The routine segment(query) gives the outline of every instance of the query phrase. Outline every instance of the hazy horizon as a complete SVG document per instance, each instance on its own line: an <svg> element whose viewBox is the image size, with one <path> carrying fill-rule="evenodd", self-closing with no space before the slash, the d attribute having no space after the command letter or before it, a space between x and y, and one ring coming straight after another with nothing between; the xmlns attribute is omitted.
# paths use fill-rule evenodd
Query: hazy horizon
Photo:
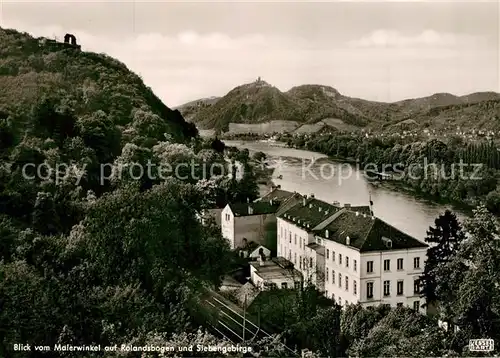
<svg viewBox="0 0 500 358"><path fill-rule="evenodd" d="M145 83L171 108L197 99L224 95L237 86L254 81L258 77L284 92L295 86L306 84L316 84L333 87L344 95L374 101L391 102L443 93L460 96L476 92L500 92L499 19L499 1L477 2L450 1L446 2L360 2L354 1L313 3L307 2L274 3L168 2L163 3L141 2L86 2L68 1L64 3L4 2L0 3L0 26L27 32L36 37L42 36L62 38L66 32L75 34L83 50L103 52L118 59L143 78Z"/></svg>

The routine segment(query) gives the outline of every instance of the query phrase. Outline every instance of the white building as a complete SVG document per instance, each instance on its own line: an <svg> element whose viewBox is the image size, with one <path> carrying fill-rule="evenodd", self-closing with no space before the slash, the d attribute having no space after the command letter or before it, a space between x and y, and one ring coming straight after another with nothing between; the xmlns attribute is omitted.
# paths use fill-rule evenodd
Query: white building
<svg viewBox="0 0 500 358"><path fill-rule="evenodd" d="M260 261L250 263L250 280L255 286L261 290L276 288L282 289L299 288L302 282L302 274L286 261L279 258L274 259L269 261L265 260L258 260Z"/></svg>
<svg viewBox="0 0 500 358"><path fill-rule="evenodd" d="M282 208L286 208L287 201L294 196L294 193L284 191L277 187L268 194L252 203L228 204L221 212L221 217L220 221L222 234L229 242L231 249L243 248L246 243L253 242L263 245L272 251L276 251L276 215Z"/></svg>
<svg viewBox="0 0 500 358"><path fill-rule="evenodd" d="M314 234L313 229L324 223L328 223L336 213L342 210L343 208L315 199L313 195L311 197L301 196L300 200L295 200L292 205L279 213L277 218L278 234L278 257L282 257L290 261L303 275L306 282L315 284L321 291L323 287L324 275L325 250L323 246L317 244Z"/></svg>
<svg viewBox="0 0 500 358"><path fill-rule="evenodd" d="M278 255L288 259L328 297L343 305L347 303L361 303L366 306L384 304L388 304L392 306L405 305L425 312L416 281L422 273L426 257L427 245L405 234L381 220L370 215L369 207L351 207L347 205L343 208L323 202L317 199L304 197L302 201L279 215L277 219L278 231Z"/></svg>

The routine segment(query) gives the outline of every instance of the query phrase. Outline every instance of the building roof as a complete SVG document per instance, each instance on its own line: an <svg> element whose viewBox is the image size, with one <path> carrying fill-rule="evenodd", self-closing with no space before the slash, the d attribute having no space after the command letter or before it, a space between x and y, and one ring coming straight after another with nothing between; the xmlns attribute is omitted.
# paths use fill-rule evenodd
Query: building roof
<svg viewBox="0 0 500 358"><path fill-rule="evenodd" d="M230 206L231 210L236 217L256 215L271 214L276 213L279 207L279 203L261 202L255 202L251 203L245 203L227 204Z"/></svg>
<svg viewBox="0 0 500 358"><path fill-rule="evenodd" d="M342 208L333 205L314 198L306 198L304 197L300 200L296 200L291 207L284 211L277 214L277 216L284 220L289 222L307 231L312 231L316 226L330 217ZM307 201L305 206L303 202L304 198Z"/></svg>
<svg viewBox="0 0 500 358"><path fill-rule="evenodd" d="M352 211L344 211L334 220L328 225L320 230L316 230L315 234L321 238L334 241L346 246L346 238L349 237L350 241L349 246L359 250L361 252L396 250L418 248L426 248L428 245L408 235L397 229L380 219L369 215L357 214ZM392 243L392 247L388 247L383 238L391 239ZM328 239L325 231L328 230Z"/></svg>
<svg viewBox="0 0 500 358"><path fill-rule="evenodd" d="M354 212L364 213L368 215L371 215L371 210L369 206L351 206L351 207L347 209Z"/></svg>
<svg viewBox="0 0 500 358"><path fill-rule="evenodd" d="M258 202L268 202L272 201L283 202L293 195L295 193L283 190L279 187L278 187L276 188L275 188L270 192L258 200Z"/></svg>
<svg viewBox="0 0 500 358"><path fill-rule="evenodd" d="M265 261L263 266L260 265L260 262L251 262L250 265L254 267L258 276L260 276L263 280L288 279L298 279L302 277L302 274L296 269L292 267L288 268L284 268L277 263L273 261Z"/></svg>

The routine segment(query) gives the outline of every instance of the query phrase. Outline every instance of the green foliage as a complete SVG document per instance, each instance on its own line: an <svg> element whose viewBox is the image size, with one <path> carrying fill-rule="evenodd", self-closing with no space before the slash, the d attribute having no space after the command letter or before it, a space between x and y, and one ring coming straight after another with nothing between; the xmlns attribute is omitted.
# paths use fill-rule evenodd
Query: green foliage
<svg viewBox="0 0 500 358"><path fill-rule="evenodd" d="M436 289L444 295L443 285L447 285L447 282L438 281L441 277L437 277L436 273L442 266L447 264L456 254L461 244L465 238L461 225L454 214L447 210L444 214L439 216L435 221L435 227L429 227L425 241L431 245L427 251L427 257L423 275L419 278L422 285L422 293L426 300L427 304L433 304L438 301L445 302L449 301L450 297L455 292L446 292L446 296L437 297Z"/></svg>
<svg viewBox="0 0 500 358"><path fill-rule="evenodd" d="M498 173L500 166L500 153L493 142L484 140L461 144L453 140L448 143L435 139L429 140L412 137L366 137L358 135L320 135L288 137L281 138L287 141L289 146L311 150L325 154L341 160L358 161L360 165L394 174L393 180L398 182L422 194L438 199L443 199L466 203L474 206L480 203L491 192L497 189ZM494 207L490 199L490 204Z"/></svg>
<svg viewBox="0 0 500 358"><path fill-rule="evenodd" d="M404 356L411 357L434 356L441 356L446 350L443 345L444 337L444 332L437 327L437 323L431 320L417 312L408 308L400 307L390 311L386 316L378 321L370 330L368 334L360 340L356 340L353 345L349 348L349 355L356 356L370 356L397 357Z"/></svg>
<svg viewBox="0 0 500 358"><path fill-rule="evenodd" d="M217 153L199 139L189 140L197 134L195 126L185 122L179 112L170 110L133 74L121 63L104 55L86 53L55 45L41 45L26 34L0 29L2 86L0 122L0 299L0 356L12 356L12 345L19 342L35 345L73 344L95 344L110 345L128 342L143 344L157 332L172 339L173 334L189 334L204 321L199 311L199 292L204 286L217 287L230 264L229 247L216 227L198 221L201 210L210 206L220 192L216 184L227 173L224 153ZM136 181L131 174L109 176L121 169L129 169L135 164L168 164L172 166L192 162L200 167L183 179L174 171L162 177L150 178L146 174ZM228 187L227 197L235 196L231 189L253 185L248 181ZM203 171L202 164L209 166L220 163L221 172ZM63 174L59 164L67 165L68 171ZM43 163L46 167L37 173L37 169ZM26 170L26 163L34 166ZM33 82L37 91L31 91Z"/></svg>

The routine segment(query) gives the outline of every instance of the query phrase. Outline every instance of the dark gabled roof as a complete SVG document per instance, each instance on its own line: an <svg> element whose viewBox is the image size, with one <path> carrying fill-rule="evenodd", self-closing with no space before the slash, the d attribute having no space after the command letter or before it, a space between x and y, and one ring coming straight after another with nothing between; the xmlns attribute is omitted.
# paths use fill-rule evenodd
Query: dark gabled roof
<svg viewBox="0 0 500 358"><path fill-rule="evenodd" d="M314 198L310 198L306 199L306 206L303 205L303 199L298 200L298 198L290 208L282 212L280 209L280 212L277 216L284 220L289 222L307 231L312 231L313 228L341 209L343 209L333 205Z"/></svg>
<svg viewBox="0 0 500 358"><path fill-rule="evenodd" d="M352 211L345 211L339 215L336 219L324 228L320 230L314 231L316 235L324 239L331 240L346 245L346 237L350 237L350 242L349 246L357 249L361 252L398 250L402 249L421 248L426 248L428 245L404 233L378 218L369 215L357 214ZM392 248L388 247L382 237L392 240ZM328 239L326 236L326 230L328 230Z"/></svg>
<svg viewBox="0 0 500 358"><path fill-rule="evenodd" d="M270 202L272 199L273 203L274 201L283 202L289 198L295 193L287 191L286 191L279 188L276 188L258 200L260 202Z"/></svg>
<svg viewBox="0 0 500 358"><path fill-rule="evenodd" d="M370 215L371 215L371 210L369 206L351 206L351 207L347 209L354 212L364 213Z"/></svg>
<svg viewBox="0 0 500 358"><path fill-rule="evenodd" d="M302 198L303 198L300 194L296 193L293 193L292 195L282 202L281 203L279 208L276 214L278 216L280 215L297 204L297 203L302 202Z"/></svg>
<svg viewBox="0 0 500 358"><path fill-rule="evenodd" d="M229 204L231 210L236 217L243 216L259 215L268 214L275 214L279 207L279 203L273 203L273 205L267 202L254 202L252 203L245 203ZM252 213L250 214L249 208L252 208Z"/></svg>

